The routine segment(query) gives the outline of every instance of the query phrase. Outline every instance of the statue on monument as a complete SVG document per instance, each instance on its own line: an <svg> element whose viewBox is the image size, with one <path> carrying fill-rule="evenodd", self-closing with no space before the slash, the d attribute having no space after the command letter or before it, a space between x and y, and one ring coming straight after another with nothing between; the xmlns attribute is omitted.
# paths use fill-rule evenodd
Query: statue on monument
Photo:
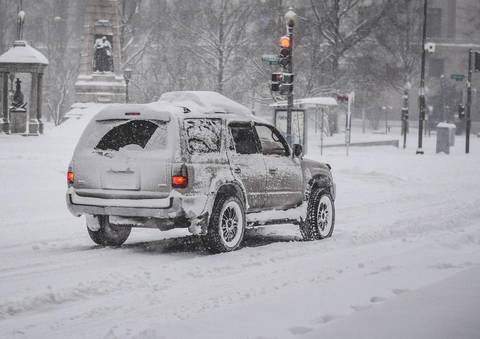
<svg viewBox="0 0 480 339"><path fill-rule="evenodd" d="M97 39L94 45L94 50L93 71L96 73L100 73L113 72L113 57L112 46L110 42L105 35L101 38Z"/></svg>
<svg viewBox="0 0 480 339"><path fill-rule="evenodd" d="M17 78L16 83L16 90L14 94L12 104L13 108L25 108L25 107L27 103L24 103L24 95L21 90L21 82L19 78Z"/></svg>

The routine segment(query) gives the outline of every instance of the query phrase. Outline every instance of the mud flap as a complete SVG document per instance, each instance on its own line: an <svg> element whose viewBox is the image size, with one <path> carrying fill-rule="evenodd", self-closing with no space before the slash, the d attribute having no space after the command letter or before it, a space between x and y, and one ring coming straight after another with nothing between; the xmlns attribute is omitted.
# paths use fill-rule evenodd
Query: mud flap
<svg viewBox="0 0 480 339"><path fill-rule="evenodd" d="M189 228L188 229L192 234L197 235L206 235L207 233L208 224L209 218L209 213L207 212L200 216L195 218L191 220L191 224Z"/></svg>

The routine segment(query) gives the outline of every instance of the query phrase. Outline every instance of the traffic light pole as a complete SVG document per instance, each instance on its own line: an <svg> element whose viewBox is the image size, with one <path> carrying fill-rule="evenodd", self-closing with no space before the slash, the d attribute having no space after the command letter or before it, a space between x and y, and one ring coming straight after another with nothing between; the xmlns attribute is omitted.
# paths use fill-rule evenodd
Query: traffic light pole
<svg viewBox="0 0 480 339"><path fill-rule="evenodd" d="M468 66L467 87L467 98L465 118L466 118L466 136L465 153L468 154L469 152L470 137L471 121L471 107L472 95L471 91L472 71L472 59L473 51L474 50L470 49L468 58L469 58Z"/></svg>
<svg viewBox="0 0 480 339"><path fill-rule="evenodd" d="M287 141L290 147L292 147L292 119L293 97L293 91L287 94ZM290 59L287 65L286 69L287 73L293 74L293 26L287 26L288 36L290 40Z"/></svg>
<svg viewBox="0 0 480 339"><path fill-rule="evenodd" d="M424 154L422 146L423 128L423 123L425 118L426 112L425 87L425 72L426 52L425 48L426 42L427 15L427 0L424 0L424 16L423 29L422 50L421 73L421 79L419 93L419 121L418 144L418 148L415 154Z"/></svg>

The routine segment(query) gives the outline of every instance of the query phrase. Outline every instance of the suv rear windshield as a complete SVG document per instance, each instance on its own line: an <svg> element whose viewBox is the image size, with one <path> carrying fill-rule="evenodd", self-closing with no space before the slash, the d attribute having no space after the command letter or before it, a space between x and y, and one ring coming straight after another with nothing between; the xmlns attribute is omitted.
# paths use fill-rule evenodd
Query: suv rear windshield
<svg viewBox="0 0 480 339"><path fill-rule="evenodd" d="M111 151L118 151L127 146L133 145L145 150L164 149L167 147L167 123L162 121L148 120L103 120L96 122L93 131L89 137L88 143L88 147L92 147L96 150Z"/></svg>

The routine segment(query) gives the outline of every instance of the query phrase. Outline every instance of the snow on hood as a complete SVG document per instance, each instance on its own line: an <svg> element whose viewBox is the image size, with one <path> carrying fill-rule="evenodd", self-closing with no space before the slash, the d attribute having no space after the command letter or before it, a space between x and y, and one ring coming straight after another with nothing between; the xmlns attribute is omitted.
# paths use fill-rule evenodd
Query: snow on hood
<svg viewBox="0 0 480 339"><path fill-rule="evenodd" d="M191 111L196 111L202 113L214 113L219 112L232 113L244 116L253 116L251 110L244 106L216 92L204 91L176 91L166 93L161 96L158 103L166 104L188 108Z"/></svg>

